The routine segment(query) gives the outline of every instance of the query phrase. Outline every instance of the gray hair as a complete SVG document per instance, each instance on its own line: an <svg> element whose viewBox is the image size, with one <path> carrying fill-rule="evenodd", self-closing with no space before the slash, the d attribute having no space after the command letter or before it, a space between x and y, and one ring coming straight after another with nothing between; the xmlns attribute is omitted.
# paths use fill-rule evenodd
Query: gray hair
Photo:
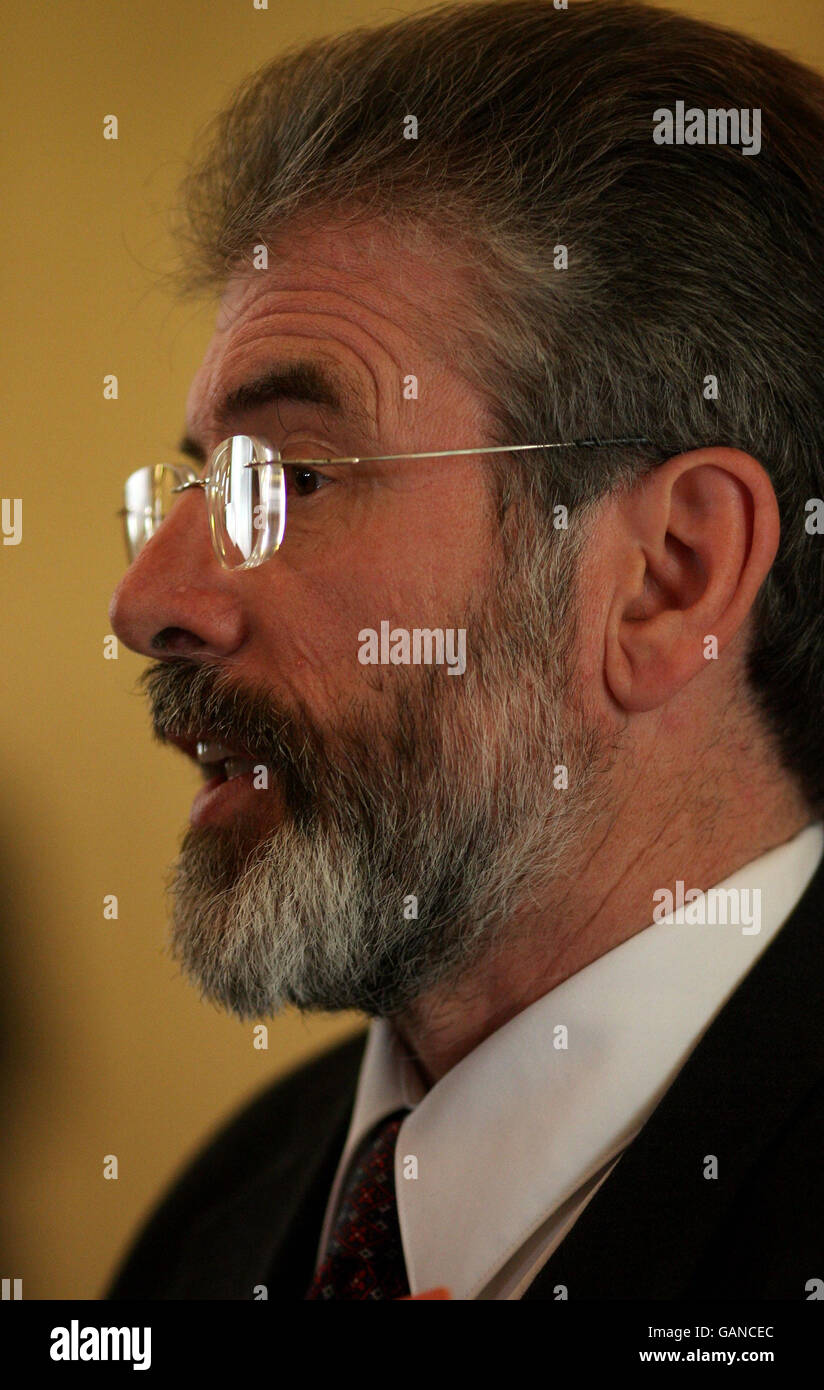
<svg viewBox="0 0 824 1390"><path fill-rule="evenodd" d="M554 504L584 509L675 453L713 444L742 448L760 460L773 481L782 520L780 551L757 600L749 662L750 690L784 759L813 807L824 807L824 539L805 530L805 502L824 497L824 378L820 358L824 289L820 262L824 217L824 83L813 71L741 35L640 4L601 0L564 11L543 0L505 0L501 3L438 6L387 25L320 39L265 64L217 117L182 187L178 289L194 293L250 266L250 248L307 215L380 219L400 245L426 245L454 271L455 307L448 320L440 303L420 332L443 349L489 404L490 444L641 435L652 445L520 455L495 471L502 520L513 500L527 502L548 520ZM658 145L652 140L653 112L681 101L700 108L760 109L765 140L756 159L729 145ZM709 373L719 380L718 399L705 400L701 386ZM403 138L408 115L418 118L417 139ZM568 269L554 268L557 246L568 249Z"/></svg>

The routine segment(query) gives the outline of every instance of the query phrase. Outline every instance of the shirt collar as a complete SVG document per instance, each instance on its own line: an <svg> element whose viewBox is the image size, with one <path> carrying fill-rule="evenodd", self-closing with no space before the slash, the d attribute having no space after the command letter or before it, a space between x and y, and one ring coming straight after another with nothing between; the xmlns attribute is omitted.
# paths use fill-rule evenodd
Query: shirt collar
<svg viewBox="0 0 824 1390"><path fill-rule="evenodd" d="M411 1293L445 1284L455 1299L473 1299L550 1215L631 1141L673 1080L707 1027L791 912L812 877L824 849L824 826L816 824L731 875L717 889L761 888L761 930L747 935L736 925L658 920L557 986L487 1038L429 1089L391 1024L382 1018L371 1023L349 1131L328 1206L319 1250L324 1250L351 1155L369 1130L389 1113L407 1106L410 1111L399 1131L395 1160L398 1214ZM417 1159L417 1178L404 1177L411 1155Z"/></svg>

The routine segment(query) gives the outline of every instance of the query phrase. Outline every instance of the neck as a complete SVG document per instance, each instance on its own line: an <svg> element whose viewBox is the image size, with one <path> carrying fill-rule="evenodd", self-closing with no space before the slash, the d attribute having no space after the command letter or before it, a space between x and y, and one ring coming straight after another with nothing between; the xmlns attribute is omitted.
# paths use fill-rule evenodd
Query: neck
<svg viewBox="0 0 824 1390"><path fill-rule="evenodd" d="M726 786L723 804L698 805L695 800L667 810L634 792L633 805L623 805L611 819L612 831L578 857L574 869L554 883L543 906L514 918L504 946L480 961L462 979L445 983L423 996L392 1021L426 1080L431 1086L489 1036L538 999L595 960L651 924L655 891L687 878L691 889L707 890L764 853L794 837L812 818L811 810L787 777L770 766L760 778L750 765L745 776ZM715 791L724 780L716 773L704 785Z"/></svg>

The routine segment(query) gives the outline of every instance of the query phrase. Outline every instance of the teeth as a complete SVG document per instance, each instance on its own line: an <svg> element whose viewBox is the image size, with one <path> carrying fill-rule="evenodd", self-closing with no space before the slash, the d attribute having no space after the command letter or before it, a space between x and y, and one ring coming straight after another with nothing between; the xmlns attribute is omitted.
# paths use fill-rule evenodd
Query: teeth
<svg viewBox="0 0 824 1390"><path fill-rule="evenodd" d="M197 742L196 751L197 760L201 767L204 777L208 780L221 773L226 780L251 773L256 765L255 760L239 755L237 751L215 740L204 739Z"/></svg>
<svg viewBox="0 0 824 1390"><path fill-rule="evenodd" d="M227 758L225 762L225 771L227 779L247 774L252 771L255 765L253 761L235 756Z"/></svg>
<svg viewBox="0 0 824 1390"><path fill-rule="evenodd" d="M198 741L196 753L198 761L202 764L208 764L220 762L227 758L231 758L236 756L232 749L215 741Z"/></svg>
<svg viewBox="0 0 824 1390"><path fill-rule="evenodd" d="M212 764L201 764L201 776L204 782L209 782L217 777L222 781L226 781L224 767L224 763L216 763Z"/></svg>

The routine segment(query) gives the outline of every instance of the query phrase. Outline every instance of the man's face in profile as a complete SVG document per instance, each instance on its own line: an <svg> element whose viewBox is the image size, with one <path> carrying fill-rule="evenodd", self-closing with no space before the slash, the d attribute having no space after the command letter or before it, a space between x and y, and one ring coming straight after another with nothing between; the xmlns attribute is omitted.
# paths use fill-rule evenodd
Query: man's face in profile
<svg viewBox="0 0 824 1390"><path fill-rule="evenodd" d="M566 866L587 814L599 740L581 711L573 678L575 622L570 556L556 537L537 550L531 570L504 557L491 480L477 455L287 470L287 525L283 546L269 562L248 571L224 571L212 551L202 492L187 493L131 567L114 597L112 619L125 642L148 655L164 654L145 677L157 733L210 762L173 875L172 950L206 995L246 1018L269 1014L284 1004L392 1015L439 981L455 977L491 945L528 891ZM229 282L214 335L188 397L187 432L207 457L232 433L261 435L288 458L385 454L481 446L491 441L482 401L451 369L448 342L435 358L414 331L418 316L436 317L449 281L423 259L393 259L373 231L315 231L282 244L266 273ZM361 664L359 633L389 629L449 629L466 634L466 670L454 675L445 664ZM309 361L337 383L341 408L291 395L225 412L225 399L270 370ZM567 790L557 790L557 765L576 768ZM418 378L418 399L403 394L408 375ZM536 587L547 586L553 602L537 603Z"/></svg>

